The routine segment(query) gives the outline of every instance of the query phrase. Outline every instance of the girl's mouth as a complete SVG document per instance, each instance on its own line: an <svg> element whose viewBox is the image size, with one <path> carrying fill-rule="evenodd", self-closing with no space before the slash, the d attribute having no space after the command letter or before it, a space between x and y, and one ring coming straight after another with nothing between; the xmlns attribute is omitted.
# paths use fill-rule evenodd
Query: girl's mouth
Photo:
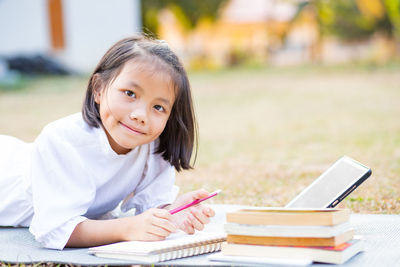
<svg viewBox="0 0 400 267"><path fill-rule="evenodd" d="M138 129L133 127L130 127L125 124L121 122L120 123L121 125L130 131L136 134L139 134L144 135L145 133Z"/></svg>

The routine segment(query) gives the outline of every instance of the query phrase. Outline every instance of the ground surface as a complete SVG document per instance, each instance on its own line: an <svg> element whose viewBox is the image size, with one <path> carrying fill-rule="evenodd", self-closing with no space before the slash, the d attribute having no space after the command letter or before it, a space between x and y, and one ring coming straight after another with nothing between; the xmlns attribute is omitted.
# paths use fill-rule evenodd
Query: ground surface
<svg viewBox="0 0 400 267"><path fill-rule="evenodd" d="M373 174L364 184L347 198L343 205L361 213L400 213L400 67L367 68L347 66L343 68L314 67L242 69L191 73L190 77L199 125L199 147L195 169L179 173L176 182L184 192L202 187L208 190L223 189L223 194L214 199L214 203L278 206L284 205L326 169L330 164L343 155L347 155L371 167ZM44 78L29 80L20 89L11 91L0 91L0 134L9 134L31 142L46 124L56 119L80 110L88 77L71 77L66 78Z"/></svg>

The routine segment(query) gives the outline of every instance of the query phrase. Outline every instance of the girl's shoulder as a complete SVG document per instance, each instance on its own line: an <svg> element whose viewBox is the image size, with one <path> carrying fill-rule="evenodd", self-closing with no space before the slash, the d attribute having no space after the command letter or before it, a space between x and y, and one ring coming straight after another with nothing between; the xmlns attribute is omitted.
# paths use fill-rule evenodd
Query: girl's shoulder
<svg viewBox="0 0 400 267"><path fill-rule="evenodd" d="M45 126L45 129L49 128L51 129L64 128L62 129L67 128L73 126L82 126L83 120L82 115L79 111L79 113L75 113L56 120L52 122L51 122Z"/></svg>
<svg viewBox="0 0 400 267"><path fill-rule="evenodd" d="M89 138L93 137L96 133L95 129L87 124L83 119L81 113L79 112L59 119L52 122L46 125L43 129L41 133L38 138L48 138L50 137L59 140L71 141L76 142L80 140L86 140Z"/></svg>

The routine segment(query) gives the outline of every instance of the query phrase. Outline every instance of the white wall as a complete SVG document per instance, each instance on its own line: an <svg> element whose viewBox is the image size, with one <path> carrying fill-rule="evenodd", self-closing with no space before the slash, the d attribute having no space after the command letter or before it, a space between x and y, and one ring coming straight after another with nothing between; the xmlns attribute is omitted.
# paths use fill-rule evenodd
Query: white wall
<svg viewBox="0 0 400 267"><path fill-rule="evenodd" d="M48 33L47 10L47 0L0 0L0 55L5 56L15 54L28 54L42 52L47 52L50 48L50 43Z"/></svg>
<svg viewBox="0 0 400 267"><path fill-rule="evenodd" d="M62 57L64 62L75 69L85 72L89 72L93 70L102 56L110 46L120 39L133 34L141 30L140 4L140 0L120 0L116 1L104 0L69 0L63 1L64 17L65 40L66 48Z"/></svg>
<svg viewBox="0 0 400 267"><path fill-rule="evenodd" d="M65 41L65 50L54 55L61 61L71 68L81 72L91 72L107 49L114 43L122 38L133 34L141 30L140 0L63 0L64 33ZM48 0L0 0L0 55L6 56L18 54L35 54L39 53L52 54L48 16Z"/></svg>

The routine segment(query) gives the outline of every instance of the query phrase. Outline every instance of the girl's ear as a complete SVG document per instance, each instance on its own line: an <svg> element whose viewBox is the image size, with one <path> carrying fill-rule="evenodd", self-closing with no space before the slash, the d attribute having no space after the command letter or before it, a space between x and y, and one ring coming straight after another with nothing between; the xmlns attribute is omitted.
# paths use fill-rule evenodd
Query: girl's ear
<svg viewBox="0 0 400 267"><path fill-rule="evenodd" d="M98 90L94 90L94 99L96 104L100 104L101 94L101 90L97 91Z"/></svg>
<svg viewBox="0 0 400 267"><path fill-rule="evenodd" d="M103 90L103 88L100 76L98 75L100 74L95 74L92 79L93 96L96 103L99 104L100 104L101 98L101 94Z"/></svg>

